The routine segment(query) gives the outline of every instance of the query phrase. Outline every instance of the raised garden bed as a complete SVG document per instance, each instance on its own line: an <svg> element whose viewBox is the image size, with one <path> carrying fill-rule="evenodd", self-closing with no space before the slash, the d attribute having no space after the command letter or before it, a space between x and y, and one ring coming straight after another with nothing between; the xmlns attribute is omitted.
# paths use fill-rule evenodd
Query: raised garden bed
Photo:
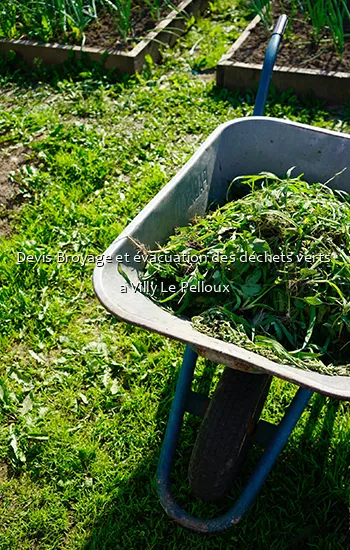
<svg viewBox="0 0 350 550"><path fill-rule="evenodd" d="M146 20L143 29L148 35L128 52L125 43L117 41L111 30L108 37L108 24L96 26L88 36L87 43L101 43L100 47L86 45L82 46L20 39L9 40L0 38L0 53L7 55L12 51L19 55L26 63L33 64L37 58L46 64L57 65L62 63L73 57L77 60L86 54L92 61L103 62L106 68L115 68L121 73L133 74L142 70L147 54L156 62L160 59L160 49L163 44L173 45L179 36L186 32L188 28L190 17L197 17L207 6L209 0L184 0L163 19L155 27L152 31L146 32L149 25L149 19ZM107 34L103 34L104 27ZM142 24L140 30L142 36Z"/></svg>
<svg viewBox="0 0 350 550"><path fill-rule="evenodd" d="M329 48L316 47L311 44L309 39L311 30L305 22L298 21L293 23L293 34L285 37L279 52L272 80L277 90L282 91L293 89L298 96L304 96L311 92L318 98L333 104L341 104L350 99L350 42L346 40L342 60ZM256 16L226 54L220 60L217 67L217 85L231 90L251 88L256 88L259 82L264 56L269 38L260 16Z"/></svg>

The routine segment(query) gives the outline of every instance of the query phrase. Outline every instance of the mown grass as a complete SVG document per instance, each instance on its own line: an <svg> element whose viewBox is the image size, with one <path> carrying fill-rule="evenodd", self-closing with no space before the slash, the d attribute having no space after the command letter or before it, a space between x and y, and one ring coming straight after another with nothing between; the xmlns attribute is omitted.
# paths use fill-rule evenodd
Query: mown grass
<svg viewBox="0 0 350 550"><path fill-rule="evenodd" d="M137 549L168 548L210 549L224 547L274 549L305 548L346 549L348 530L349 405L315 395L259 496L241 524L218 537L193 534L173 524L162 511L155 492L154 475L183 349L182 345L116 321L96 302L91 281L93 264L56 263L55 254L99 254L184 163L217 125L233 118L253 114L253 92L241 96L216 90L212 82L192 73L188 45L198 40L198 29L188 34L186 48L165 54L164 65L157 70L151 67L141 76L116 82L97 69L73 69L52 77L42 71L35 76L3 69L0 127L3 152L24 144L30 146L30 158L15 177L26 201L11 220L13 235L0 241L1 364L0 371L0 549ZM350 110L331 113L310 99L302 103L290 94L271 94L267 114L347 132ZM186 468L198 421L187 415L175 466L174 482L179 502L191 512L205 517L222 509L195 502L186 486ZM275 379L263 418L279 421L295 390L292 385ZM51 263L16 263L19 251L54 257ZM209 386L213 368L200 362L195 386ZM243 479L261 451L254 448ZM228 506L241 487L242 480L235 487Z"/></svg>

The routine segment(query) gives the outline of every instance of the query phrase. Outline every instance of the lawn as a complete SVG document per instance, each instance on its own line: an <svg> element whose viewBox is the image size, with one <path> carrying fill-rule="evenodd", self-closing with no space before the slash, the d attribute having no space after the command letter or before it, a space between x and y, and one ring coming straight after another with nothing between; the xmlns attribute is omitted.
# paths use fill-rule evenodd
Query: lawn
<svg viewBox="0 0 350 550"><path fill-rule="evenodd" d="M168 519L158 501L153 480L184 346L117 321L99 305L90 282L94 263L74 262L74 255L100 254L186 161L209 134L222 122L253 114L254 92L241 96L216 89L210 75L198 69L210 69L221 54L228 25L233 39L241 27L244 11L222 14L228 2L213 2L211 18L217 31L208 35L208 18L204 18L175 50L165 52L162 67L150 65L139 77L117 79L93 66L69 67L60 74L39 69L34 72L16 71L12 65L1 65L0 165L4 167L7 154L25 159L9 177L20 196L11 215L1 211L0 263L1 345L0 393L0 550L59 549L203 549L224 548L284 550L298 548L341 550L349 545L349 502L350 406L315 394L259 496L241 524L221 535L203 536L182 529ZM266 114L345 132L349 132L350 108L328 110L311 98L302 102L289 93L281 95L271 92ZM206 517L223 509L195 502L186 486L186 470L198 421L187 415L175 465L175 495L188 511ZM262 417L278 422L297 388L275 379ZM196 382L197 387L209 386L214 367L200 361ZM254 447L242 478L246 478L261 450ZM38 257L37 261L17 263L19 252ZM230 505L243 483L239 479L225 505Z"/></svg>

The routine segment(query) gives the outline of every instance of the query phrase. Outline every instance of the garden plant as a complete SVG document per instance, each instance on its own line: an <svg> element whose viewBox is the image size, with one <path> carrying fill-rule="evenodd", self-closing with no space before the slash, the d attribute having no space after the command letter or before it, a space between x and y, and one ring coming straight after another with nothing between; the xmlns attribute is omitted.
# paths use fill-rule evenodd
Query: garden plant
<svg viewBox="0 0 350 550"><path fill-rule="evenodd" d="M165 10L174 9L174 4L169 0L49 0L45 1L39 0L2 0L0 8L0 37L9 39L24 38L39 39L46 42L52 41L80 43L84 44L87 31L92 22L98 29L101 16L109 18L123 41L133 42L136 38L134 24L140 25L140 19L148 15L156 22ZM134 14L138 16L134 21Z"/></svg>
<svg viewBox="0 0 350 550"><path fill-rule="evenodd" d="M350 36L347 32L349 27L350 17L350 3L346 0L251 0L251 4L256 13L260 15L263 22L268 32L271 27L272 21L272 6L281 13L287 13L289 18L289 29L293 28L293 21L301 18L306 22L310 24L311 30L310 40L316 44L325 47L327 43L331 43L340 58L343 54L346 39ZM296 36L290 37L295 40Z"/></svg>

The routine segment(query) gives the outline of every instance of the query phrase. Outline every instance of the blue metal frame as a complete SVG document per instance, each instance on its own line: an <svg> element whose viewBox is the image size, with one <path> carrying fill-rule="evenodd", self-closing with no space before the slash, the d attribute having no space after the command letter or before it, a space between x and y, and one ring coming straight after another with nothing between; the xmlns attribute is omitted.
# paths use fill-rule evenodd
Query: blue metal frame
<svg viewBox="0 0 350 550"><path fill-rule="evenodd" d="M264 116L265 108L269 87L273 70L278 52L279 46L288 21L287 15L281 15L274 29L266 51L263 67L258 89L253 116Z"/></svg>
<svg viewBox="0 0 350 550"><path fill-rule="evenodd" d="M197 353L187 346L185 352L182 365L163 443L156 476L157 489L161 504L168 515L178 523L183 526L198 532L213 533L222 531L238 523L257 496L266 478L278 457L311 397L313 392L305 388L299 388L293 400L259 461L235 504L225 515L209 520L203 520L187 514L177 503L171 494L170 479L176 447L188 399L191 393L191 386L197 358ZM287 23L287 17L283 14L279 19L270 39L265 58L254 111L254 116L263 116L270 82L280 42Z"/></svg>
<svg viewBox="0 0 350 550"><path fill-rule="evenodd" d="M257 496L266 478L286 443L290 435L311 397L313 392L304 388L299 388L292 402L279 425L273 438L260 459L238 499L230 510L222 516L208 520L196 518L186 513L177 503L171 493L170 478L176 447L184 415L187 396L190 390L197 358L197 353L187 346L185 352L176 390L163 443L156 476L157 490L160 501L167 514L178 523L183 526L198 532L213 533L222 531L238 523Z"/></svg>

